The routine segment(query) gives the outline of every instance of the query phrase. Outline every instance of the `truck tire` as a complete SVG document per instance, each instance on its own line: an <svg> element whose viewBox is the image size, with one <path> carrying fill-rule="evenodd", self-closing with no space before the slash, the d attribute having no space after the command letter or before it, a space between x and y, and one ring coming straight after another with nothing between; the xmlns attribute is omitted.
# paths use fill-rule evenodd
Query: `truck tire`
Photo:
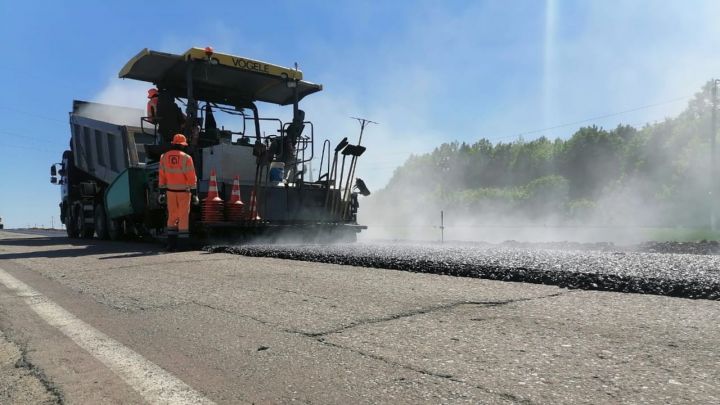
<svg viewBox="0 0 720 405"><path fill-rule="evenodd" d="M108 217L107 222L107 231L109 239L113 241L118 241L123 239L125 235L124 234L124 229L123 224L121 219L109 219Z"/></svg>
<svg viewBox="0 0 720 405"><path fill-rule="evenodd" d="M96 235L98 239L103 240L109 239L108 225L105 211L104 206L101 202L95 206L94 213L94 230Z"/></svg>
<svg viewBox="0 0 720 405"><path fill-rule="evenodd" d="M65 221L66 232L68 237L74 239L79 237L79 233L76 227L76 220L73 214L75 210L73 205L67 211Z"/></svg>
<svg viewBox="0 0 720 405"><path fill-rule="evenodd" d="M93 237L94 233L94 228L89 224L85 223L85 213L82 204L77 203L74 208L75 223L75 227L79 237L88 239Z"/></svg>

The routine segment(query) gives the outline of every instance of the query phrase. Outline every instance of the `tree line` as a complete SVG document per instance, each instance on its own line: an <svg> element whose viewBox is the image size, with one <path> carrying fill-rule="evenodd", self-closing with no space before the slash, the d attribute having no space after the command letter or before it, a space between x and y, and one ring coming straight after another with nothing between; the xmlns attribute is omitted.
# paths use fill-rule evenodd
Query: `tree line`
<svg viewBox="0 0 720 405"><path fill-rule="evenodd" d="M712 82L708 82L690 100L687 106L678 116L637 128L627 125L606 129L594 125L579 128L569 139L542 137L527 141L521 138L511 142L493 142L484 138L473 143L459 142L443 143L430 153L412 156L394 172L387 186L366 202L374 212L382 211L384 216L396 222L407 222L426 215L433 216L441 209L453 212L456 218L464 217L471 221L489 223L511 222L580 223L603 225L631 224L643 226L699 226L707 224L710 207L717 200L711 196L710 140L712 101Z"/></svg>

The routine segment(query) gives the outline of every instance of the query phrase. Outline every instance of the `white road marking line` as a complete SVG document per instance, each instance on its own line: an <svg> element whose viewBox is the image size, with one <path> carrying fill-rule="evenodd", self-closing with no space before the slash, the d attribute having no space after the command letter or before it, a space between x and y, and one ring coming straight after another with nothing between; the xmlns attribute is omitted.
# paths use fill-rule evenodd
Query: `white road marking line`
<svg viewBox="0 0 720 405"><path fill-rule="evenodd" d="M0 267L0 282L10 289L14 291L17 296L24 298L25 302L45 321L58 329L75 342L79 346L88 352L119 376L148 402L154 404L214 404L210 400L165 370L81 320L26 284L12 276Z"/></svg>

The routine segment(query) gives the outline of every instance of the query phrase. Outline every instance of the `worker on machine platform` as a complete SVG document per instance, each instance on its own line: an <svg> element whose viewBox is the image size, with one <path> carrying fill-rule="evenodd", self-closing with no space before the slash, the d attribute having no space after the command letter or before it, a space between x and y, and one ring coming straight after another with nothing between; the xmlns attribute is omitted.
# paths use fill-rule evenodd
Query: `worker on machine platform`
<svg viewBox="0 0 720 405"><path fill-rule="evenodd" d="M183 151L188 145L185 135L177 134L173 138L170 150L161 155L159 166L159 188L164 191L168 214L167 223L167 230L168 250L173 251L177 249L178 238L189 238L189 217L191 201L197 204L197 178L192 157Z"/></svg>
<svg viewBox="0 0 720 405"><path fill-rule="evenodd" d="M158 91L156 88L150 88L148 91L148 100L147 104L146 113L149 122L153 124L157 124Z"/></svg>
<svg viewBox="0 0 720 405"><path fill-rule="evenodd" d="M186 117L179 106L175 103L174 98L171 94L166 91L160 92L157 88L153 87L148 90L148 100L146 110L147 121L153 124L157 125L157 130L160 134L164 142L170 143L173 135L183 131L186 119Z"/></svg>

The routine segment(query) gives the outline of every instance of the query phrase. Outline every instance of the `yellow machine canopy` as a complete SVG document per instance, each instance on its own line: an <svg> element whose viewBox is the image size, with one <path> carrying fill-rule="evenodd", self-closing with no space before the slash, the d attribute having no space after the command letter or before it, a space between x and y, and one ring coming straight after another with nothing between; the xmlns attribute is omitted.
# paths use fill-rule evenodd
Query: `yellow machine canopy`
<svg viewBox="0 0 720 405"><path fill-rule="evenodd" d="M146 48L128 62L119 73L119 77L149 82L153 83L161 89L169 90L176 97L188 98L188 77L192 77L192 95L194 99L227 105L242 106L250 102L259 101L282 105L294 104L296 85L298 101L309 94L322 90L322 85L303 81L301 71L282 67L263 62L226 54L217 53L198 48L192 48L183 54L179 55L149 50Z"/></svg>

